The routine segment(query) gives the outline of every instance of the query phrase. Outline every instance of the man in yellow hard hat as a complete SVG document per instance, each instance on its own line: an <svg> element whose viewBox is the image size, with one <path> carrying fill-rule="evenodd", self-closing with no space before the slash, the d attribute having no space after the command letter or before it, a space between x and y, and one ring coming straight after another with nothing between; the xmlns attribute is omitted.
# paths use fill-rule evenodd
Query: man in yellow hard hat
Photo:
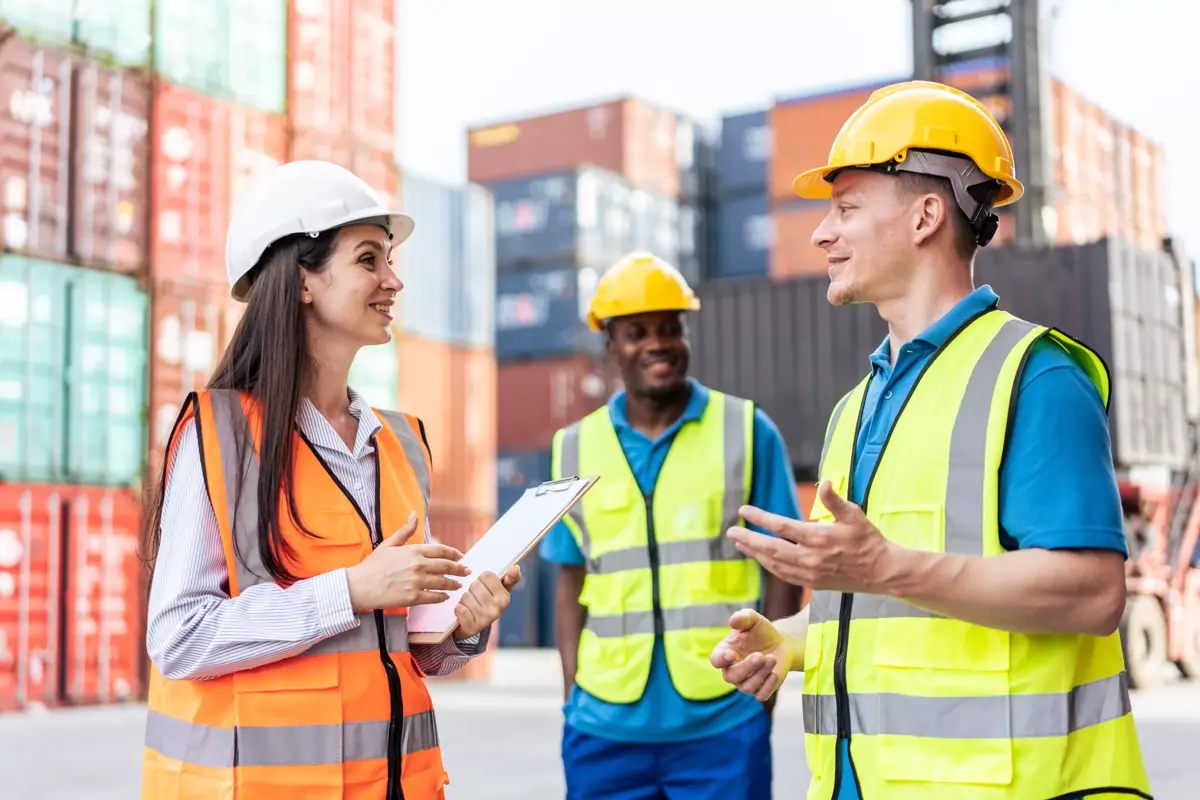
<svg viewBox="0 0 1200 800"><path fill-rule="evenodd" d="M1107 368L1089 346L1000 310L990 287L974 288L972 257L997 231L996 207L1016 202L1022 193L1005 133L982 105L961 91L932 82L908 82L879 89L843 124L825 165L798 175L794 190L803 198L829 198L831 208L812 238L828 254L830 303L872 303L890 328L862 381L836 404L828 424L811 524L754 509L742 509L746 520L769 529L774 538L735 528L727 535L774 575L815 588L810 605L797 616L772 624L750 609L733 616L728 639L713 650L712 664L743 692L765 699L792 671L801 671L811 800L1034 800L1151 795L1132 716L1118 627L1125 601L1125 540L1106 417L1110 386Z"/></svg>
<svg viewBox="0 0 1200 800"><path fill-rule="evenodd" d="M796 612L800 597L784 582L768 578L764 597L764 576L757 562L741 554L723 532L740 521L738 508L749 501L787 517L799 516L795 483L786 447L775 425L753 402L707 388L688 376L689 352L685 314L700 309L699 301L677 269L648 253L633 253L614 265L600 280L589 308L589 327L606 333L608 357L618 366L625 386L602 408L556 433L553 442L553 477L600 474L601 480L542 542L541 557L561 565L556 601L557 641L562 660L566 698L562 751L568 799L763 800L771 796L770 718L763 702L735 691L709 665L709 654L725 633L731 613L748 605L775 619Z"/></svg>

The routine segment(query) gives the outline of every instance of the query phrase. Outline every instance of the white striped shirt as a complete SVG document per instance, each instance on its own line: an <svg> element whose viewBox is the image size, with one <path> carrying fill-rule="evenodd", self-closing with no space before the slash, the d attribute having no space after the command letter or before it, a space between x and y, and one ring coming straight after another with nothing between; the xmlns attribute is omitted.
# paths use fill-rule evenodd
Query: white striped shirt
<svg viewBox="0 0 1200 800"><path fill-rule="evenodd" d="M322 640L359 626L359 619L352 609L345 568L298 581L285 589L270 581L246 588L235 598L229 598L227 565L218 525L204 482L200 448L193 420L187 421L178 435L164 492L161 527L162 535L148 604L147 651L156 668L167 679L206 679L296 656ZM371 438L382 425L368 403L352 389L350 412L359 421L353 453L311 401L304 397L297 419L299 427L374 527L375 513L375 468ZM449 675L486 650L490 628L481 633L457 644L451 636L439 645L412 644L411 653L427 676Z"/></svg>

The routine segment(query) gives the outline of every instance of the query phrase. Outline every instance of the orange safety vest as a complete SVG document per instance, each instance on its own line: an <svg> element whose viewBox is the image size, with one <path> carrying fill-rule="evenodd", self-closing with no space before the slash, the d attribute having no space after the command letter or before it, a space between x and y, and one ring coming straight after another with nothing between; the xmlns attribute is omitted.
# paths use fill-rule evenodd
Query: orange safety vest
<svg viewBox="0 0 1200 800"><path fill-rule="evenodd" d="M443 766L431 698L407 642L406 609L361 613L359 627L325 640L297 656L207 680L169 680L151 667L142 790L144 800L263 800L312 798L358 800L441 800L448 777ZM257 542L258 457L248 453L245 481L237 480L237 434L251 435L257 452L261 432L256 405L249 397L227 389L190 394L172 433L168 454L184 420L196 418L207 490L218 522L229 572L229 596L236 597L249 586L272 580L262 565ZM280 528L292 552L282 556L290 572L301 579L360 563L374 548L367 520L312 449L297 435L293 490L301 521L318 536L308 537L291 521L286 502L280 502ZM376 410L384 425L376 435L376 529L385 536L400 528L414 509L420 520L411 543L422 542L429 494L430 461L418 418L405 414Z"/></svg>

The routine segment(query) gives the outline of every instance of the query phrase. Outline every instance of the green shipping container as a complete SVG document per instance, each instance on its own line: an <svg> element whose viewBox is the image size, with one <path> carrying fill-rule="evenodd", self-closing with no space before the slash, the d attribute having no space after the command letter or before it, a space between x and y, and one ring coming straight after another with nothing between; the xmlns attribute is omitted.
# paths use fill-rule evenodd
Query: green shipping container
<svg viewBox="0 0 1200 800"><path fill-rule="evenodd" d="M149 63L151 51L151 0L76 0L75 41L93 52L110 56L115 62L123 66L143 66Z"/></svg>
<svg viewBox="0 0 1200 800"><path fill-rule="evenodd" d="M76 0L0 0L0 19L27 38L55 45L65 45L70 43L73 37Z"/></svg>
<svg viewBox="0 0 1200 800"><path fill-rule="evenodd" d="M287 30L287 0L157 0L154 49L155 69L170 82L270 113L279 114L286 112Z"/></svg>
<svg viewBox="0 0 1200 800"><path fill-rule="evenodd" d="M67 353L67 460L69 481L87 484L126 485L139 479L147 456L145 426L148 343L148 299L132 278L98 271L75 269L69 289L69 345Z"/></svg>
<svg viewBox="0 0 1200 800"><path fill-rule="evenodd" d="M64 385L64 355L66 348L66 302L70 269L23 256L3 255L0 259L0 352L0 480L15 482L51 482L62 480L66 458L63 433L65 424Z"/></svg>
<svg viewBox="0 0 1200 800"><path fill-rule="evenodd" d="M386 344L364 347L360 350L352 364L348 378L348 384L374 407L394 410L399 408L398 370L399 366L397 345L394 339Z"/></svg>
<svg viewBox="0 0 1200 800"><path fill-rule="evenodd" d="M0 377L0 480L27 482L60 482L123 486L138 481L146 458L145 426L148 301L132 278L7 254L0 257Z"/></svg>
<svg viewBox="0 0 1200 800"><path fill-rule="evenodd" d="M228 97L229 53L229 0L157 0L155 6L154 69L170 82L216 96Z"/></svg>
<svg viewBox="0 0 1200 800"><path fill-rule="evenodd" d="M272 114L286 113L287 81L287 0L228 0L230 5L229 18L229 95L235 102Z"/></svg>

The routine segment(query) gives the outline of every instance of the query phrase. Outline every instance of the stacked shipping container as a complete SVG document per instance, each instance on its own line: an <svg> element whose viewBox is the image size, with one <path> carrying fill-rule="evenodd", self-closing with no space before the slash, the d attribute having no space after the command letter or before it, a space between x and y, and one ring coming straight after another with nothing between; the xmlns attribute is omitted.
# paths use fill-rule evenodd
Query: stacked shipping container
<svg viewBox="0 0 1200 800"><path fill-rule="evenodd" d="M496 284L494 325L498 370L496 411L501 485L495 489L501 514L515 498L513 492L549 478L548 450L554 431L602 405L620 383L603 354L603 339L584 324L587 306L601 273L627 252L646 249L671 262L694 284L701 280L707 255L705 227L711 150L694 124L674 113L636 99L624 99L471 130L468 137L468 179L488 185L495 197ZM553 625L537 623L538 594L544 603L552 578L541 580L535 558L525 563L526 586L513 601L521 608L506 618L501 639L505 645L546 645Z"/></svg>
<svg viewBox="0 0 1200 800"><path fill-rule="evenodd" d="M775 222L770 212L771 206L768 190L768 180L773 146L768 114L766 110L725 116L722 121L720 142L717 154L714 201L715 208L712 238L715 244L710 278L766 275L775 243Z"/></svg>

